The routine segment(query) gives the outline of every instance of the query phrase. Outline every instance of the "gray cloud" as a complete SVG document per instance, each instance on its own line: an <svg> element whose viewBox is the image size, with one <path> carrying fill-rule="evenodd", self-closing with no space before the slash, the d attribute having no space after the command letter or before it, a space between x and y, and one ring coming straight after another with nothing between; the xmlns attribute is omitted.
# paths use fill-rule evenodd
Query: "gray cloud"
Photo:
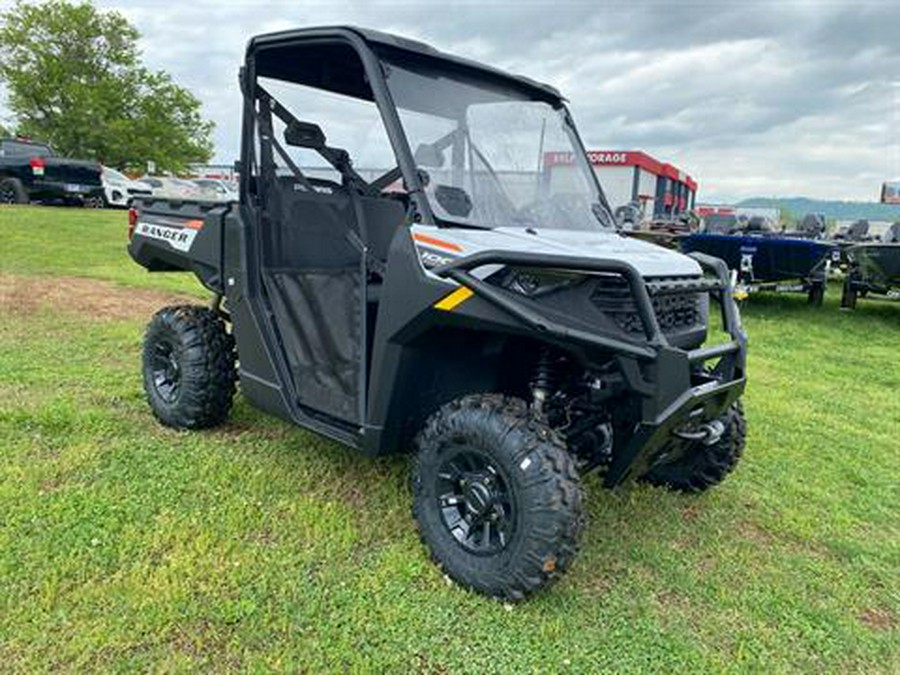
<svg viewBox="0 0 900 675"><path fill-rule="evenodd" d="M850 199L874 199L881 181L900 175L900 12L895 3L690 2L377 2L220 2L200 0L191 3L102 0L101 6L120 9L142 30L145 61L152 67L166 69L201 98L207 116L216 121L217 160L230 162L237 154L240 107L235 75L247 40L254 33L306 25L349 23L399 33L548 82L564 90L589 148L640 149L677 164L699 179L701 199L722 200L757 195L796 195Z"/></svg>

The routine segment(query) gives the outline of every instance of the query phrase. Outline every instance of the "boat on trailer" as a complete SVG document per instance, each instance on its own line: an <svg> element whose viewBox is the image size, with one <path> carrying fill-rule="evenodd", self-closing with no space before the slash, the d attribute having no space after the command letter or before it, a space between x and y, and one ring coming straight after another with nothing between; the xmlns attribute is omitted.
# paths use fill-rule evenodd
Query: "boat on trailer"
<svg viewBox="0 0 900 675"><path fill-rule="evenodd" d="M854 244L845 249L846 271L841 302L843 308L852 309L856 307L857 299L872 294L895 298L900 297L900 222L893 223L879 241L866 241Z"/></svg>
<svg viewBox="0 0 900 675"><path fill-rule="evenodd" d="M822 235L818 228L800 229L794 232L772 232L762 219L752 218L745 223L720 217L714 223L708 223L704 232L690 235L680 240L681 250L686 253L699 252L721 258L737 278L736 293L742 296L762 291L806 293L810 303L819 306L823 303L827 277L831 264L840 260L840 251L836 243L815 238Z"/></svg>

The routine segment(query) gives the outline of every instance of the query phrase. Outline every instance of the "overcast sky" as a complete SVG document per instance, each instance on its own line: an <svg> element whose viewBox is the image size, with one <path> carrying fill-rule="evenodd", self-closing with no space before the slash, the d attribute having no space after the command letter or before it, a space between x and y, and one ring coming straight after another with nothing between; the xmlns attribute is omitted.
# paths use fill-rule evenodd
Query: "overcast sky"
<svg viewBox="0 0 900 675"><path fill-rule="evenodd" d="M216 161L229 162L237 156L240 108L236 74L247 38L256 33L315 24L353 24L393 32L553 84L567 96L584 140L589 149L638 149L675 164L700 182L700 201L730 200L751 196L808 196L817 198L875 200L883 180L900 177L900 2L825 2L790 4L783 2L568 2L564 1L458 2L297 1L277 2L102 0L100 6L122 10L141 32L145 63L168 72L202 99L206 115L216 122Z"/></svg>

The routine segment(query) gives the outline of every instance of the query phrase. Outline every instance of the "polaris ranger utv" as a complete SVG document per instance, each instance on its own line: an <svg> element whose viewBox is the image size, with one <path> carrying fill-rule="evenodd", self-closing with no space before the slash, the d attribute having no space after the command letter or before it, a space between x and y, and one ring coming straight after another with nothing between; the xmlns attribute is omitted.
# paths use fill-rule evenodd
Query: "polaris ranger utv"
<svg viewBox="0 0 900 675"><path fill-rule="evenodd" d="M130 216L130 256L150 271L191 270L214 296L210 307L165 307L152 319L144 342L143 377L151 409L162 423L179 428L209 428L227 417L238 380L244 397L263 410L369 454L411 452L413 512L424 543L439 566L459 584L489 595L518 600L561 575L575 557L584 515L579 475L596 469L608 487L636 479L682 491L701 491L720 481L733 469L743 449L745 426L739 400L745 385L745 340L723 262L700 254L688 256L619 235L562 96L550 86L443 53L417 42L368 30L341 27L294 30L256 37L250 41L240 79L244 100L239 202L226 205L142 200ZM328 142L333 129L349 138L363 127L354 116L360 105L372 106L387 155L380 165ZM284 91L325 94L328 107L348 105L346 119L330 112L319 124L302 118L323 106L289 106ZM550 175L548 158L561 151L574 157L579 169L563 181ZM711 305L719 309L718 342L707 338Z"/></svg>

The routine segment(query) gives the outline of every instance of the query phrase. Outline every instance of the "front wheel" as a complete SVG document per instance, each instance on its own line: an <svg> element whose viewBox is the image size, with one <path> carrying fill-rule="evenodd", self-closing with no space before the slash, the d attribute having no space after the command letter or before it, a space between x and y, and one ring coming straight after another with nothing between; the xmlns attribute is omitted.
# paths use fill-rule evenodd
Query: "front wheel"
<svg viewBox="0 0 900 675"><path fill-rule="evenodd" d="M429 420L416 440L417 452L412 471L413 513L418 523L420 535L435 562L450 577L463 586L489 596L516 601L559 577L569 566L576 555L583 522L581 487L574 463L558 435L533 417L522 400L491 394L465 396L442 407Z"/></svg>
<svg viewBox="0 0 900 675"><path fill-rule="evenodd" d="M722 482L725 478L736 466L743 452L746 434L746 423L741 403L737 400L719 420L724 426L724 431L715 443L709 444L699 441L691 442L678 459L667 462L665 460L653 467L640 479L644 482L682 492L694 493L704 491Z"/></svg>
<svg viewBox="0 0 900 675"><path fill-rule="evenodd" d="M235 355L234 338L227 332L222 318L206 307L186 305L163 308L155 315L146 331L143 352L143 380L148 401L155 416L168 427L197 429L212 427L224 421L230 410L235 389Z"/></svg>

